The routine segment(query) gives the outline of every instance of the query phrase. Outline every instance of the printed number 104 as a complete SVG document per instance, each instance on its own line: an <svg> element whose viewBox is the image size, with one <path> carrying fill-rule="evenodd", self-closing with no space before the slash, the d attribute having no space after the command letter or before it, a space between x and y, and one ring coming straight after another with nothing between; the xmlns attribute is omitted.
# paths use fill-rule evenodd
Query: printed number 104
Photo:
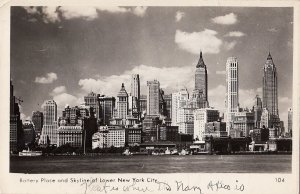
<svg viewBox="0 0 300 194"><path fill-rule="evenodd" d="M286 181L283 179L285 178L281 178L277 177L279 178L275 178L275 181L279 183Z"/></svg>

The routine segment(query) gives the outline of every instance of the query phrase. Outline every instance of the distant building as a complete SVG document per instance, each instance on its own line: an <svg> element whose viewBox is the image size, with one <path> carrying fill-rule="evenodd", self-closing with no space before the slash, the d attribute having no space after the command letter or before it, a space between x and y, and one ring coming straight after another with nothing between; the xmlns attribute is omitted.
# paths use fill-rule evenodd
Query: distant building
<svg viewBox="0 0 300 194"><path fill-rule="evenodd" d="M263 108L265 108L268 110L271 115L275 115L278 116L278 89L277 74L276 67L273 61L271 54L269 52L267 59L267 60L264 66L263 85Z"/></svg>
<svg viewBox="0 0 300 194"><path fill-rule="evenodd" d="M263 126L260 126L262 113L262 102L261 98L257 95L256 95L253 108L254 118L254 126L255 128L259 128Z"/></svg>
<svg viewBox="0 0 300 194"><path fill-rule="evenodd" d="M211 136L215 138L216 137L227 137L228 135L228 133L226 131L226 122L216 121L211 121L213 122L209 122L205 123L205 134L204 132L203 137L209 137ZM201 141L201 139L195 139L196 141L199 140ZM204 140L203 138L202 142Z"/></svg>
<svg viewBox="0 0 300 194"><path fill-rule="evenodd" d="M110 129L108 130L107 139L108 137L107 142L107 146L109 147L113 146L114 147L125 147L125 128L117 127L115 128Z"/></svg>
<svg viewBox="0 0 300 194"><path fill-rule="evenodd" d="M140 81L139 74L133 74L131 78L131 95L129 95L134 97L133 100L134 100L133 103L133 108L136 109L136 112L140 113L140 102L139 104L140 96Z"/></svg>
<svg viewBox="0 0 300 194"><path fill-rule="evenodd" d="M108 142L107 138L108 136L108 130L101 130L103 131L99 131L93 134L92 139L92 149L101 148L107 148Z"/></svg>
<svg viewBox="0 0 300 194"><path fill-rule="evenodd" d="M263 127L270 128L272 127L271 120L272 115L270 113L266 108L263 108L261 117L260 126Z"/></svg>
<svg viewBox="0 0 300 194"><path fill-rule="evenodd" d="M92 107L92 112L89 113L89 115L95 114L94 117L96 117L98 121L100 119L100 115L99 108L100 105L98 99L99 95L95 94L97 93L91 92L86 96L84 96L84 99L85 105L90 107L91 109Z"/></svg>
<svg viewBox="0 0 300 194"><path fill-rule="evenodd" d="M202 52L200 52L200 57L196 66L195 77L195 88L194 92L193 97L199 97L194 99L199 102L199 107L197 108L204 108L208 106L208 82L207 73L207 69L202 56Z"/></svg>
<svg viewBox="0 0 300 194"><path fill-rule="evenodd" d="M142 128L127 128L125 129L125 133L126 137L125 138L126 146L139 146L141 144L142 140Z"/></svg>
<svg viewBox="0 0 300 194"><path fill-rule="evenodd" d="M18 103L16 102L17 98L14 95L13 86L11 80L10 82L10 141L10 146L9 148L11 153L13 152L17 152L22 150L24 146L23 132L22 129L22 122L20 118L20 111Z"/></svg>
<svg viewBox="0 0 300 194"><path fill-rule="evenodd" d="M113 117L113 113L115 106L115 101L116 101L114 97L100 96L98 98L100 105L100 118L102 119L101 124L105 125L109 125L110 121Z"/></svg>
<svg viewBox="0 0 300 194"><path fill-rule="evenodd" d="M117 111L116 118L122 119L126 119L126 118L128 114L128 95L126 90L125 89L124 83L123 82L120 90L117 96L116 109Z"/></svg>
<svg viewBox="0 0 300 194"><path fill-rule="evenodd" d="M78 123L79 118L81 117L80 112L80 110L78 106L72 107L66 106L62 113L62 116L64 120L65 120L68 125L77 125Z"/></svg>
<svg viewBox="0 0 300 194"><path fill-rule="evenodd" d="M141 95L140 98L139 102L140 106L140 110L142 115L146 114L147 110L147 95Z"/></svg>
<svg viewBox="0 0 300 194"><path fill-rule="evenodd" d="M140 81L139 74L133 74L131 78L131 96L133 96L137 98L139 101L140 97Z"/></svg>
<svg viewBox="0 0 300 194"><path fill-rule="evenodd" d="M159 125L162 125L162 120L159 119L159 117L155 117L146 115L146 116L143 121L143 131L144 135L143 138L143 142L155 141L159 140Z"/></svg>
<svg viewBox="0 0 300 194"><path fill-rule="evenodd" d="M165 116L170 119L172 118L172 94L164 94L163 97L165 105L165 109L166 111Z"/></svg>
<svg viewBox="0 0 300 194"><path fill-rule="evenodd" d="M174 142L178 139L176 139L178 134L178 126L165 126L163 125L159 127L159 132L160 136L159 140L162 141L169 141Z"/></svg>
<svg viewBox="0 0 300 194"><path fill-rule="evenodd" d="M160 114L159 102L160 98L160 85L159 81L155 80L153 81L147 81L147 115L155 116L159 116Z"/></svg>
<svg viewBox="0 0 300 194"><path fill-rule="evenodd" d="M55 101L53 100L48 100L44 102L43 107L44 122L42 131L41 138L40 140L42 144L57 144L57 131L58 127L57 116L57 105Z"/></svg>
<svg viewBox="0 0 300 194"><path fill-rule="evenodd" d="M178 109L184 107L188 104L189 96L189 94L186 88L183 89L182 88L179 92L173 93L172 94L172 106L171 110L172 114L172 126L178 126Z"/></svg>
<svg viewBox="0 0 300 194"><path fill-rule="evenodd" d="M290 136L292 136L292 132L293 122L293 112L292 108L289 108L288 111L288 132Z"/></svg>
<svg viewBox="0 0 300 194"><path fill-rule="evenodd" d="M243 111L241 112L236 112L234 116L233 125L233 130L237 130L241 132L242 133L238 136L241 137L248 137L249 135L250 130L254 129L254 114L253 112Z"/></svg>
<svg viewBox="0 0 300 194"><path fill-rule="evenodd" d="M35 142L35 134L34 125L32 121L28 120L27 120L23 122L23 126L24 140L25 146L29 146L27 145L32 144Z"/></svg>
<svg viewBox="0 0 300 194"><path fill-rule="evenodd" d="M234 119L234 117L233 119L235 113L238 112L239 100L239 90L238 71L238 62L236 57L230 57L227 59L226 66L226 98L225 102L226 112L225 116L226 116L225 120L227 123L227 131L229 132L232 128L232 123Z"/></svg>
<svg viewBox="0 0 300 194"><path fill-rule="evenodd" d="M204 140L205 135L206 131L205 131L207 123L217 121L219 120L219 111L215 109L209 108L203 108L201 109L196 109L193 116L193 123L194 125L193 130L193 135L194 139L203 140Z"/></svg>
<svg viewBox="0 0 300 194"><path fill-rule="evenodd" d="M269 139L269 129L263 127L263 128L254 129L250 131L250 137L253 139L251 140L257 143L266 143Z"/></svg>
<svg viewBox="0 0 300 194"><path fill-rule="evenodd" d="M43 125L43 113L39 111L34 111L32 114L32 122L33 122L36 134L41 134L42 129Z"/></svg>
<svg viewBox="0 0 300 194"><path fill-rule="evenodd" d="M269 128L269 138L277 138L279 135L279 129L277 128Z"/></svg>
<svg viewBox="0 0 300 194"><path fill-rule="evenodd" d="M58 135L57 139L57 145L58 147L63 145L68 144L73 147L81 148L83 145L83 138L82 127L80 126L60 126L57 131Z"/></svg>
<svg viewBox="0 0 300 194"><path fill-rule="evenodd" d="M188 134L193 135L194 133L194 113L195 109L194 108L190 106L186 106L186 107L179 108L177 111L177 124L179 128L179 133Z"/></svg>
<svg viewBox="0 0 300 194"><path fill-rule="evenodd" d="M125 147L125 138L126 140L125 130L126 129L121 126L100 126L99 129L99 131L93 134L92 139L92 148L95 149L98 147L101 148L117 147Z"/></svg>

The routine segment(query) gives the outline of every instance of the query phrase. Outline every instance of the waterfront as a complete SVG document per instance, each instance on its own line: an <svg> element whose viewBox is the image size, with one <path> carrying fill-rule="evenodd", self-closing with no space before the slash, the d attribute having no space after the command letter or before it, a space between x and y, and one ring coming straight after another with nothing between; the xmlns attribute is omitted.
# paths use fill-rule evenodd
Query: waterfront
<svg viewBox="0 0 300 194"><path fill-rule="evenodd" d="M291 173L291 165L292 155L195 155L181 156L175 155L153 156L141 155L139 156L65 156L52 156L30 157L10 157L10 172L15 173L27 173L31 174L48 173Z"/></svg>

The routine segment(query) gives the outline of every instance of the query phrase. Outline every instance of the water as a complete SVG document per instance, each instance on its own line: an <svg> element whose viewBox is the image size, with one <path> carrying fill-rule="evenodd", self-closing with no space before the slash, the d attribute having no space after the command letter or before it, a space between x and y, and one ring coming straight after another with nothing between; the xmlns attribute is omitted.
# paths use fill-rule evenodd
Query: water
<svg viewBox="0 0 300 194"><path fill-rule="evenodd" d="M149 156L145 155L141 156L134 156L60 156L22 157L11 157L10 162L10 172L17 173L91 173L201 173L281 173L291 173L291 163L292 155L195 155L181 156L175 155Z"/></svg>

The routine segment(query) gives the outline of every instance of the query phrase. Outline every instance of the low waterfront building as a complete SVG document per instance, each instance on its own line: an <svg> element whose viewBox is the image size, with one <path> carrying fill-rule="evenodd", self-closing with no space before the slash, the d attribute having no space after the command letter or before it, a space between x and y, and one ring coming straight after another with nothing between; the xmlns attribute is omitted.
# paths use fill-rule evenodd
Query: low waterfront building
<svg viewBox="0 0 300 194"><path fill-rule="evenodd" d="M237 131L237 130L241 132L240 136L238 137L245 137L249 136L249 131L253 129L254 127L255 122L254 121L254 114L253 112L243 111L241 112L236 112L234 115L233 125L233 129Z"/></svg>
<svg viewBox="0 0 300 194"><path fill-rule="evenodd" d="M178 126L160 126L159 128L160 138L158 138L162 141L169 141L173 142L176 141L176 138L178 134Z"/></svg>
<svg viewBox="0 0 300 194"><path fill-rule="evenodd" d="M141 144L142 140L142 128L127 128L125 129L126 135L126 139L125 137L126 145L129 146L137 146Z"/></svg>
<svg viewBox="0 0 300 194"><path fill-rule="evenodd" d="M107 144L108 144L107 138L108 130L101 130L103 131L99 131L93 134L92 139L92 149L101 148L107 148Z"/></svg>
<svg viewBox="0 0 300 194"><path fill-rule="evenodd" d="M220 137L227 137L228 135L227 131L226 130L226 122L216 121L211 122L205 123L205 133L203 134L204 138L205 136Z"/></svg>
<svg viewBox="0 0 300 194"><path fill-rule="evenodd" d="M57 131L57 145L58 147L63 145L68 144L73 147L77 147L78 148L83 146L83 140L84 140L83 136L82 127L80 126L60 126Z"/></svg>
<svg viewBox="0 0 300 194"><path fill-rule="evenodd" d="M119 127L114 127L116 128L112 128L108 130L107 139L108 137L107 142L107 146L110 147L125 147L125 128Z"/></svg>
<svg viewBox="0 0 300 194"><path fill-rule="evenodd" d="M147 154L158 153L165 153L167 149L171 151L176 149L176 144L172 142L166 141L157 141L155 142L150 142L142 143L140 146L140 152L149 153Z"/></svg>
<svg viewBox="0 0 300 194"><path fill-rule="evenodd" d="M259 129L254 129L250 131L250 136L252 139L252 141L257 142L265 142L269 140L269 129L265 128L257 128Z"/></svg>
<svg viewBox="0 0 300 194"><path fill-rule="evenodd" d="M267 143L268 143L268 150L271 151L282 151L291 152L292 150L292 138L271 138L273 139L269 139Z"/></svg>

